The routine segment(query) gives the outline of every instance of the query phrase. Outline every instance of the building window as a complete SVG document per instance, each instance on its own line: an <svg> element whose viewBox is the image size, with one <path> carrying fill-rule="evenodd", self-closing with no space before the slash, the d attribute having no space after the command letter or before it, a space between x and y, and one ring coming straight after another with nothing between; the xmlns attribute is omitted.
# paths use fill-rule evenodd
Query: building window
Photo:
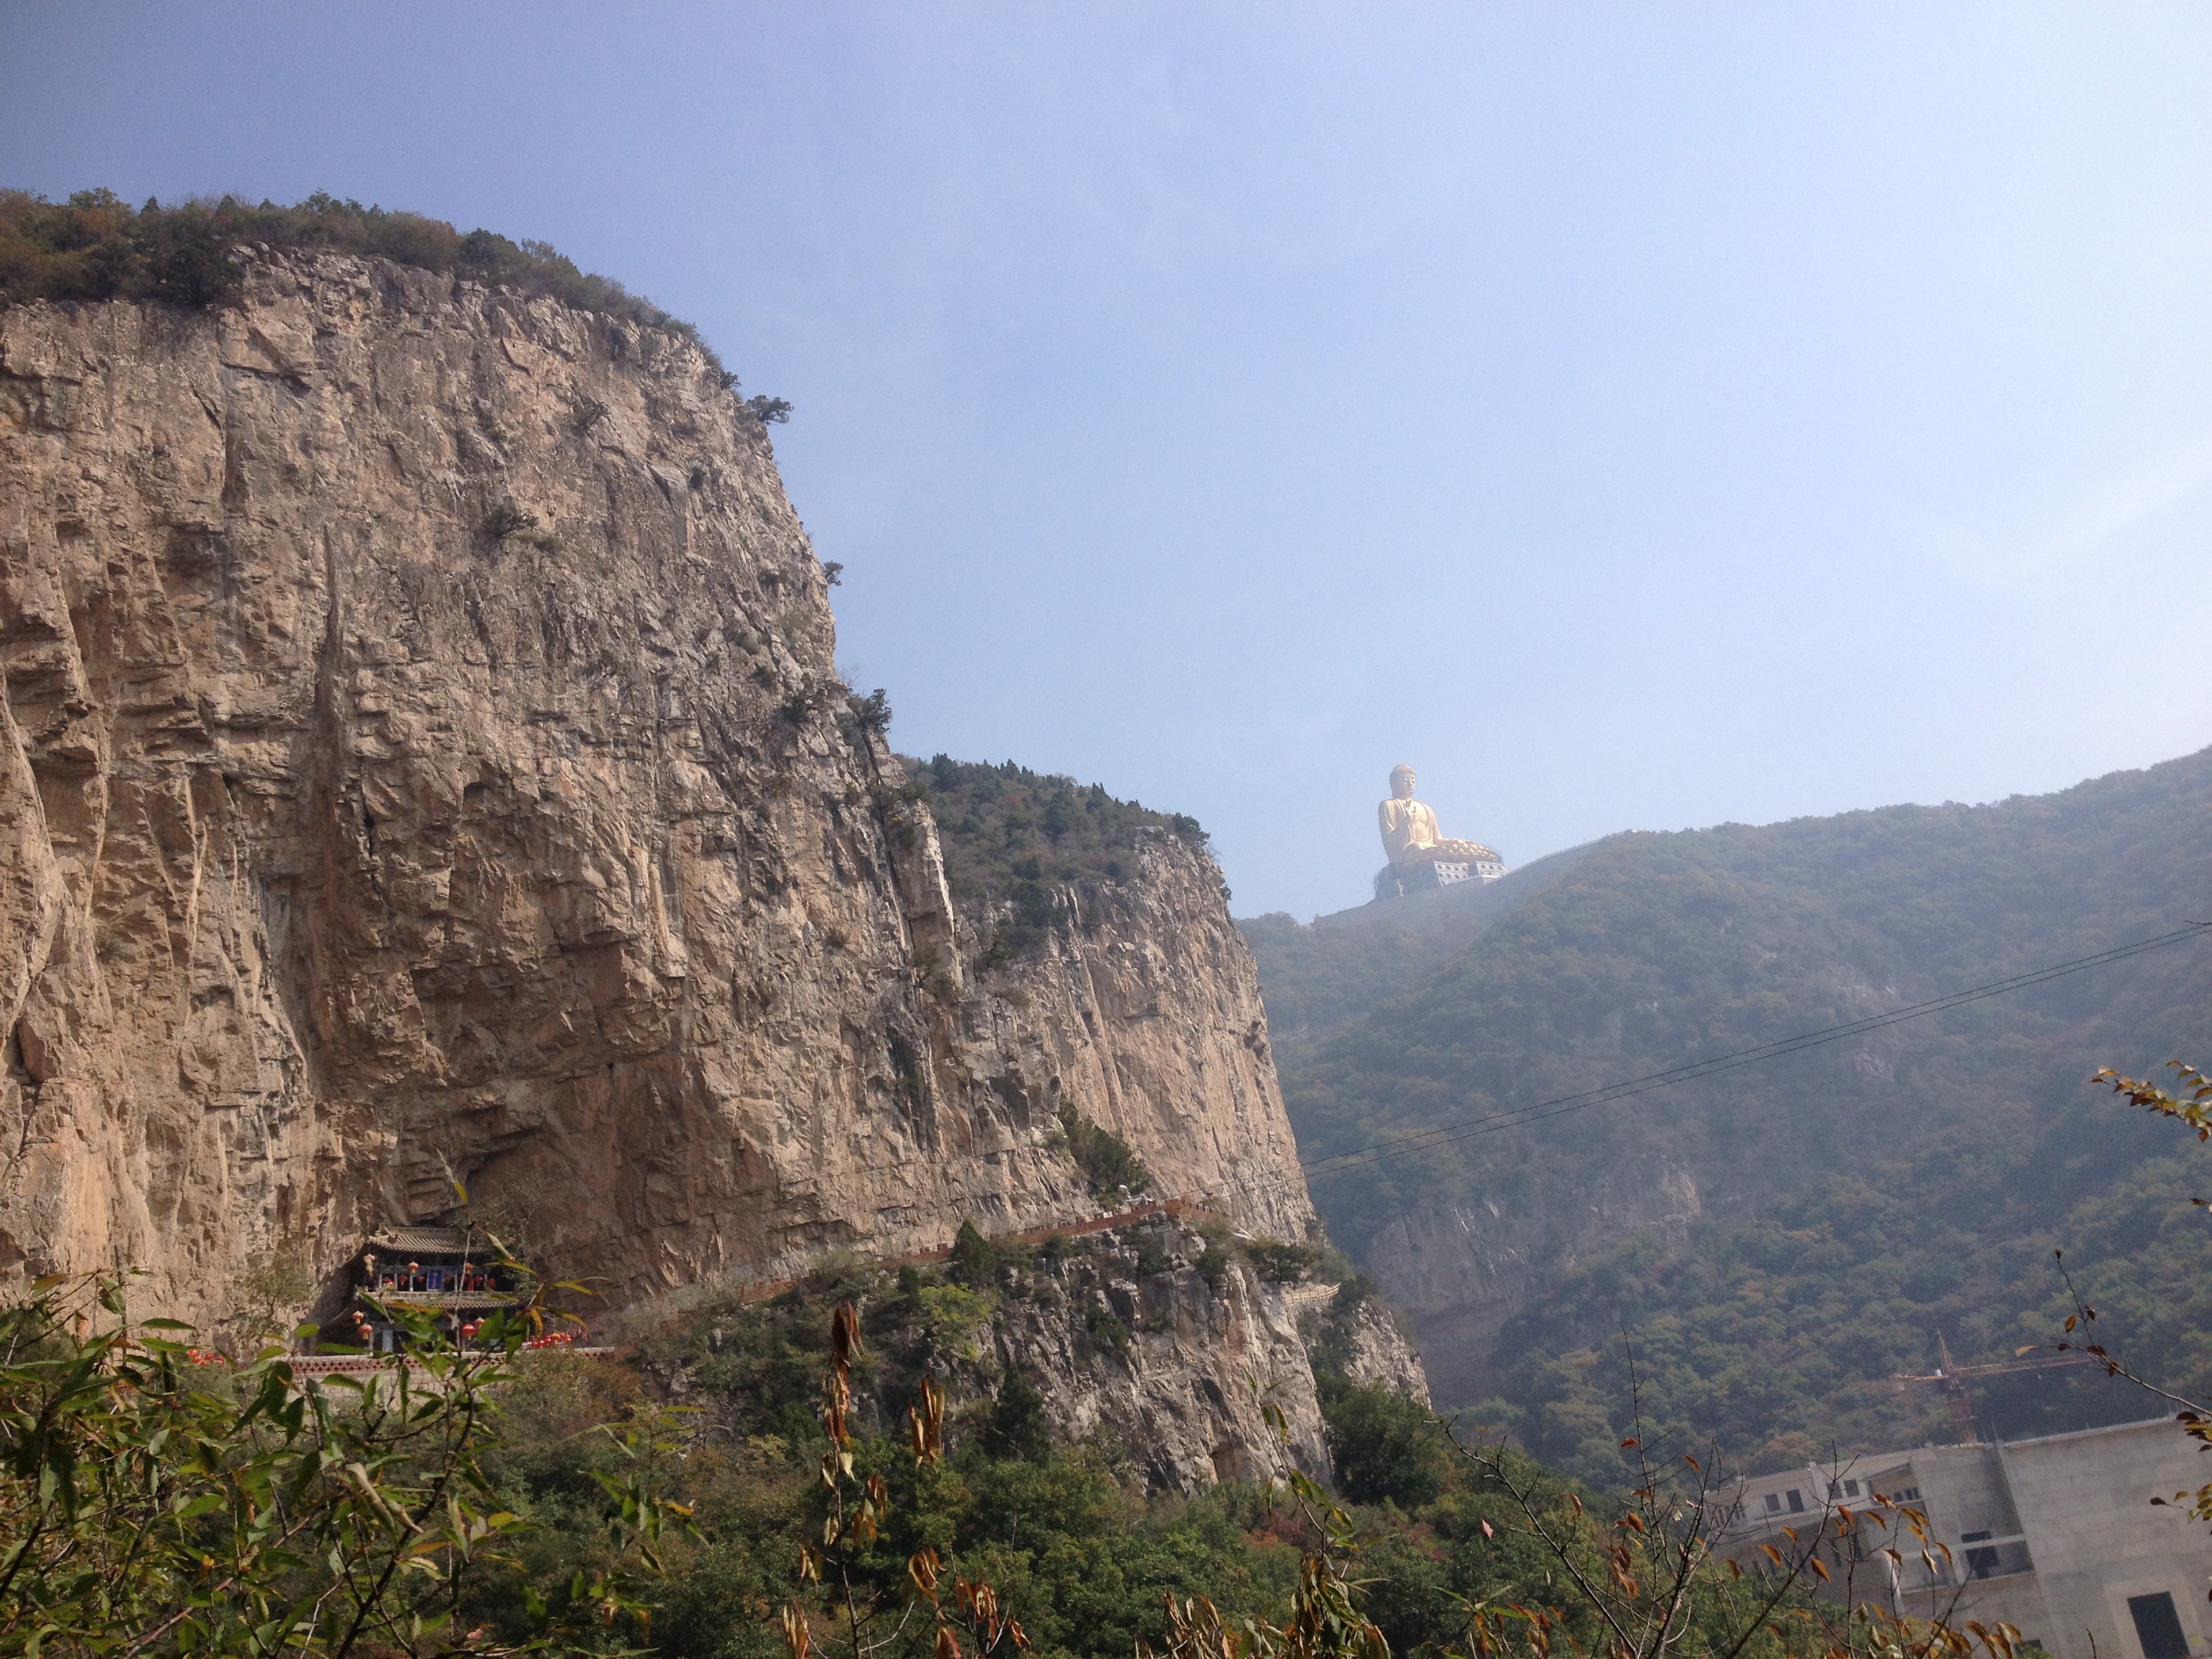
<svg viewBox="0 0 2212 1659"><path fill-rule="evenodd" d="M2188 1659L2190 1649L2171 1593L2160 1592L2128 1598L2128 1604L2144 1659Z"/></svg>
<svg viewBox="0 0 2212 1659"><path fill-rule="evenodd" d="M1787 1495L1788 1508L1792 1512L1802 1512L1805 1508L1802 1494L1799 1489L1789 1489Z"/></svg>
<svg viewBox="0 0 2212 1659"><path fill-rule="evenodd" d="M1776 1514L1780 1512L1782 1505L1778 1493L1769 1492L1765 1495L1765 1502L1766 1511L1770 1514Z"/></svg>
<svg viewBox="0 0 2212 1659"><path fill-rule="evenodd" d="M1985 1547L1969 1548L1965 1552L1965 1564L1969 1578L1978 1580L1995 1576L2000 1571L2000 1553L1996 1547ZM1961 1542L1969 1545L1979 1544L1993 1536L1991 1531L1984 1530L1961 1534Z"/></svg>

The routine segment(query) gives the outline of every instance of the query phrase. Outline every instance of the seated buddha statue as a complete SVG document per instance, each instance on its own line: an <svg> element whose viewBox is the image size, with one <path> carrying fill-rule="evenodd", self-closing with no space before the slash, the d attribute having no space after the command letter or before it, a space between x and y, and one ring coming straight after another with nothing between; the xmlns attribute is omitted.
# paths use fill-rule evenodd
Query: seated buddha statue
<svg viewBox="0 0 2212 1659"><path fill-rule="evenodd" d="M1433 810L1413 798L1417 777L1411 766L1401 764L1390 772L1391 798L1380 803L1378 815L1382 836L1391 866L1400 867L1438 862L1498 862L1498 854L1484 844L1441 836Z"/></svg>

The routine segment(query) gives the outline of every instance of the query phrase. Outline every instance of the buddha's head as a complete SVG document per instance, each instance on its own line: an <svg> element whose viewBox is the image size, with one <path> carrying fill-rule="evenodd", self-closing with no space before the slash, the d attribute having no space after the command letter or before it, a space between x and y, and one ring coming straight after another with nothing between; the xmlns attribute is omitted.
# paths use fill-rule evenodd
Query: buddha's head
<svg viewBox="0 0 2212 1659"><path fill-rule="evenodd" d="M1389 775L1391 790L1394 797L1401 799L1412 799L1415 790L1416 774L1410 765L1401 763L1393 769Z"/></svg>

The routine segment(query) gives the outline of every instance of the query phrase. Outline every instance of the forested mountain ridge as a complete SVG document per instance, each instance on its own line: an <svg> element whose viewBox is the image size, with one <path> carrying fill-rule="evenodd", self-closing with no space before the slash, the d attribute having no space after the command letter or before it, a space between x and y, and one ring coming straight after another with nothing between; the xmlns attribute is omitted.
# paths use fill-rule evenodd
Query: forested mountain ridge
<svg viewBox="0 0 2212 1659"><path fill-rule="evenodd" d="M2140 1072L2209 1049L2212 946L2195 943L1692 1085L1318 1176L1312 1184L1332 1233L1419 1316L1425 1356L1443 1399L1491 1401L1541 1453L1599 1474L1621 1426L1621 1334L1639 1339L1659 1413L1749 1457L1802 1455L1820 1440L1918 1437L1926 1410L1887 1379L1932 1368L1939 1329L1959 1359L1996 1358L2045 1334L2051 1247L2066 1242L2093 1280L2184 1279L2195 1232L2175 1233L2172 1132L2130 1119L2087 1084L2100 1064ZM2203 913L2212 879L2212 751L2054 793L1980 806L1898 807L1767 826L1614 836L1400 993L1316 1044L1277 1043L1287 1099L1308 1161L1835 1024L2163 932ZM2092 1408L2049 1386L2019 1390L2010 1407L2026 1425ZM2145 1335L2165 1364L2195 1364L2181 1320ZM1287 965L1259 928L1254 939L1269 997Z"/></svg>

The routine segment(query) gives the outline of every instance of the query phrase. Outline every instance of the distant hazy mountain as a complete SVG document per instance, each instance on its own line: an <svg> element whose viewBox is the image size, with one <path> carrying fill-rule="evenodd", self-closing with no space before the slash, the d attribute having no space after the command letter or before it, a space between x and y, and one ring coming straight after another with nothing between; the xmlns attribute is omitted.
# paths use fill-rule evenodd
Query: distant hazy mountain
<svg viewBox="0 0 2212 1659"><path fill-rule="evenodd" d="M1887 1379L1935 1368L1939 1331L1959 1363L2000 1358L2051 1335L2059 1243L2123 1340L2170 1375L2212 1378L2212 1243L2188 1194L2212 1190L2212 1152L2125 1111L2087 1081L2100 1064L2141 1073L2172 1057L2212 1060L2212 938L1773 1062L1317 1177L1312 1189L1332 1231L1416 1316L1439 1398L1485 1406L1543 1455L1601 1475L1627 1424L1624 1334L1635 1344L1650 1413L1750 1459L1942 1433L1935 1397ZM1308 1160L1574 1093L2053 963L2212 915L2212 750L2181 761L1989 806L1899 807L1769 826L1616 836L1452 908L1399 900L1302 927L1275 916L1243 924L1258 957L1290 1109ZM1981 1392L1984 1416L2011 1433L2150 1410L2061 1372Z"/></svg>

